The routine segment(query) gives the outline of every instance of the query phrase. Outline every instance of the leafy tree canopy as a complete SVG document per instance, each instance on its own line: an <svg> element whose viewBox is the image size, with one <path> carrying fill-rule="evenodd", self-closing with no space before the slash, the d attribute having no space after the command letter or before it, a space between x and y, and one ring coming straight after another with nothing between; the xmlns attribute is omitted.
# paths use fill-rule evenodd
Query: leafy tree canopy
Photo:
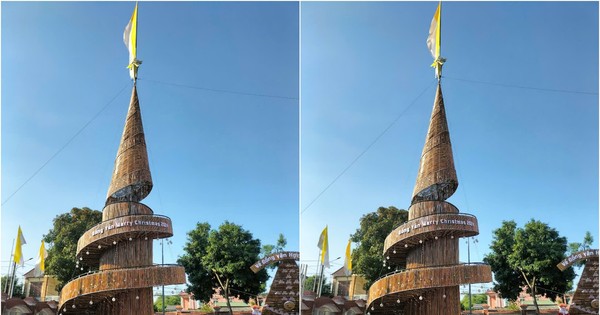
<svg viewBox="0 0 600 315"><path fill-rule="evenodd" d="M268 256L274 253L281 252L282 252L287 244L287 240L284 235L280 233L276 244L274 245L270 244L266 244L262 246L261 252L261 256L264 257ZM265 268L270 269L275 269L279 264L279 262L278 262L274 264L270 264Z"/></svg>
<svg viewBox="0 0 600 315"><path fill-rule="evenodd" d="M177 295L166 295L165 298L165 308L166 310L166 306L170 306L174 305L176 306L181 304L181 297ZM157 312L162 312L163 310L163 301L162 296L157 298L157 299L154 303L154 311Z"/></svg>
<svg viewBox="0 0 600 315"><path fill-rule="evenodd" d="M198 223L195 229L189 232L186 244L184 248L185 254L178 259L178 263L184 266L189 280L188 292L192 292L199 301L208 302L213 294L213 288L222 288L223 296L235 295L247 301L252 297L264 291L268 275L264 269L255 274L248 268L260 258L261 248L260 240L254 239L252 233L243 229L241 226L226 221L216 230L211 230L211 226L207 223Z"/></svg>
<svg viewBox="0 0 600 315"><path fill-rule="evenodd" d="M571 255L577 252L590 249L592 244L594 240L592 234L588 231L586 231L584 238L582 243L577 242L573 242L568 244L568 255ZM583 266L585 263L585 261L581 261L576 263L575 262L574 266L579 267Z"/></svg>
<svg viewBox="0 0 600 315"><path fill-rule="evenodd" d="M509 264L508 257L513 252L515 234L517 225L514 221L503 221L502 226L493 231L493 240L490 247L490 253L483 258L484 262L490 265L496 281L494 284L494 290L499 293L503 297L515 301L521 291L522 282L521 275L519 271Z"/></svg>
<svg viewBox="0 0 600 315"><path fill-rule="evenodd" d="M478 304L487 304L487 295L485 294L472 294L471 297L471 306ZM461 309L464 310L469 310L469 296L467 293L461 300Z"/></svg>
<svg viewBox="0 0 600 315"><path fill-rule="evenodd" d="M366 280L364 289L368 289L375 280L381 275L387 273L383 266L383 246L385 239L393 229L408 221L408 211L391 207L380 207L374 212L363 215L360 220L360 227L355 233L351 235L351 241L358 244L352 252L352 259L353 273L362 275Z"/></svg>
<svg viewBox="0 0 600 315"><path fill-rule="evenodd" d="M13 297L24 297L23 290L23 284L19 283L19 279L20 278L16 277L13 280ZM7 293L7 295L10 288L10 277L7 275L5 275L1 277L1 284L2 292Z"/></svg>
<svg viewBox="0 0 600 315"><path fill-rule="evenodd" d="M572 267L562 272L555 265L566 257L567 247L567 241L565 237L561 237L557 231L546 224L532 219L522 228L517 228L515 221L504 221L501 227L493 232L494 237L491 248L492 252L485 257L484 261L490 264L496 280L495 288L505 299L516 300L521 287L527 286L529 292L534 298L534 303L537 307L536 294L544 294L555 301L558 292L565 292L571 289L575 274Z"/></svg>
<svg viewBox="0 0 600 315"><path fill-rule="evenodd" d="M284 235L280 233L276 244L275 245L271 244L266 244L262 246L261 253L262 256L268 256L274 253L280 252L284 250L284 249L287 244L287 240Z"/></svg>
<svg viewBox="0 0 600 315"><path fill-rule="evenodd" d="M84 207L82 208L72 208L70 212L57 215L53 220L53 226L46 235L43 236L45 243L49 246L48 250L48 257L45 261L46 274L55 275L58 281L57 290L60 290L69 280L78 275L87 271L75 268L77 243L80 237L89 229L101 222L102 218L102 212Z"/></svg>
<svg viewBox="0 0 600 315"><path fill-rule="evenodd" d="M322 283L321 296L326 296L333 297L332 292L331 283L328 282L326 277L322 277ZM316 290L315 287L315 283L317 276L313 275L314 276L310 276L305 279L304 284L303 290L306 290L311 291Z"/></svg>

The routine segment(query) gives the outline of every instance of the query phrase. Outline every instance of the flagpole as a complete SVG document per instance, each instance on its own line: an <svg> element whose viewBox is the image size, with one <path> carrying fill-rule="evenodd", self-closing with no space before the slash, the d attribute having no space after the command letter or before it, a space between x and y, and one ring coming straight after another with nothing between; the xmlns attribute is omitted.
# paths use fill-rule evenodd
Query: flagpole
<svg viewBox="0 0 600 315"><path fill-rule="evenodd" d="M320 297L322 292L323 275L324 271L324 265L321 265L321 272L319 277L318 292L317 297Z"/></svg>
<svg viewBox="0 0 600 315"><path fill-rule="evenodd" d="M315 281L313 285L313 292L317 293L317 282L316 282L319 272L319 264L317 264L317 269L315 275ZM318 256L318 262L320 262L321 253L321 249L319 249ZM308 266L307 267L308 269Z"/></svg>
<svg viewBox="0 0 600 315"><path fill-rule="evenodd" d="M10 280L11 266L9 263L9 268L7 274L7 279L3 291L8 294L9 290L8 292L9 286L8 281ZM15 239L13 239L13 241L11 249L11 254L9 262L13 260L13 252L15 243Z"/></svg>
<svg viewBox="0 0 600 315"><path fill-rule="evenodd" d="M305 286L305 282L307 277L307 274L308 264L304 264L303 266L302 264L302 271L303 271L301 275L301 283L302 291L303 293L305 289L306 290Z"/></svg>
<svg viewBox="0 0 600 315"><path fill-rule="evenodd" d="M44 293L41 297L43 302L44 300L45 302L47 295L47 291L49 279L44 273L43 277L45 285L44 292Z"/></svg>
<svg viewBox="0 0 600 315"><path fill-rule="evenodd" d="M15 281L14 280L16 268L16 262L13 261L13 267L11 280L9 292L9 298L12 298L13 294L14 284Z"/></svg>
<svg viewBox="0 0 600 315"><path fill-rule="evenodd" d="M440 0L439 3L440 8L439 21L439 56L441 56L441 40L442 36L441 32L442 18L442 1Z"/></svg>
<svg viewBox="0 0 600 315"><path fill-rule="evenodd" d="M136 58L137 60L137 29L139 25L139 21L138 17L139 13L138 1L136 1L136 35L135 40ZM138 67L135 68L134 75L134 86L136 86L137 80L137 75L139 64ZM162 298L164 299L164 297ZM164 304L164 300L163 301ZM164 290L164 287L163 288ZM164 296L164 293L163 294Z"/></svg>
<svg viewBox="0 0 600 315"><path fill-rule="evenodd" d="M436 71L438 74L438 83L441 83L442 69L443 63L446 61L445 58L441 57L441 40L442 36L441 32L442 18L442 1L440 0L439 4L440 8L439 17L439 53L438 58L439 60L437 66Z"/></svg>

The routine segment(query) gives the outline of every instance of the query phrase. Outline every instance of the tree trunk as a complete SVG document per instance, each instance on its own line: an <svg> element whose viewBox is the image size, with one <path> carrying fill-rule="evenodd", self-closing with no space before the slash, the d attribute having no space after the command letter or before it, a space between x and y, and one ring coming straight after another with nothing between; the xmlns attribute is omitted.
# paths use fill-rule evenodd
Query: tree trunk
<svg viewBox="0 0 600 315"><path fill-rule="evenodd" d="M527 277L523 270L520 267L519 269L531 291L532 297L533 297L534 305L536 308L536 314L539 315L540 313L539 307L537 303L536 292L535 287L536 277L533 277L532 281L530 282Z"/></svg>
<svg viewBox="0 0 600 315"><path fill-rule="evenodd" d="M229 311L229 315L233 315L233 313L230 302L229 297L228 287L229 279L226 279L225 285L223 285L219 275L215 269L213 269L213 271L220 285L224 292L224 295L226 299L227 306Z"/></svg>
<svg viewBox="0 0 600 315"><path fill-rule="evenodd" d="M534 304L536 308L536 314L540 314L539 306L537 302L536 292L535 279L534 277L532 289L532 293Z"/></svg>
<svg viewBox="0 0 600 315"><path fill-rule="evenodd" d="M233 313L229 298L228 285L228 280L227 279L225 287L223 288L224 290L224 294L226 301L229 312L229 315L233 315Z"/></svg>

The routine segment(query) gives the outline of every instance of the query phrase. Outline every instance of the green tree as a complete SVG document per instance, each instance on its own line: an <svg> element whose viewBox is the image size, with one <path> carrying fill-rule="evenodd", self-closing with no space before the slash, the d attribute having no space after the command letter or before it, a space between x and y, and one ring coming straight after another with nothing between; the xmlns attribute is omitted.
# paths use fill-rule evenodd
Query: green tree
<svg viewBox="0 0 600 315"><path fill-rule="evenodd" d="M19 282L18 276L13 279L13 297L24 297L23 290L23 284ZM7 295L10 288L10 277L7 275L5 275L1 277L1 284L2 292L6 293L7 293Z"/></svg>
<svg viewBox="0 0 600 315"><path fill-rule="evenodd" d="M328 282L326 277L323 277L321 283L322 287L321 292L321 296L328 296L332 297L332 294L331 283ZM314 275L306 278L304 282L304 286L303 290L313 291L315 288L315 282L317 277L318 276Z"/></svg>
<svg viewBox="0 0 600 315"><path fill-rule="evenodd" d="M209 264L205 266L203 261L208 247L208 238L212 227L207 223L197 223L196 228L187 233L187 241L184 248L185 254L178 259L178 263L184 266L188 279L188 284L187 291L194 293L196 299L208 303L212 295L214 286L212 281L213 275Z"/></svg>
<svg viewBox="0 0 600 315"><path fill-rule="evenodd" d="M472 294L471 297L471 306L478 304L487 304L487 295L485 294ZM469 310L469 296L467 293L461 300L461 309L464 310Z"/></svg>
<svg viewBox="0 0 600 315"><path fill-rule="evenodd" d="M177 295L166 295L165 298L165 310L167 306L176 306L181 304L181 297ZM158 297L158 298L154 303L153 307L155 312L162 312L163 310L163 301L162 297Z"/></svg>
<svg viewBox="0 0 600 315"><path fill-rule="evenodd" d="M577 242L573 242L568 244L568 255L571 255L577 252L590 249L592 244L594 240L592 234L588 231L586 231L584 238L582 243ZM574 264L572 265L576 267L582 267L585 263L585 261L581 261Z"/></svg>
<svg viewBox="0 0 600 315"><path fill-rule="evenodd" d="M88 230L102 221L102 212L84 207L82 208L72 208L70 212L57 215L53 220L53 226L46 235L43 236L45 243L49 246L48 251L48 257L45 261L46 274L55 275L58 281L57 290L61 290L64 285L72 278L86 271L76 267L76 255L77 243L80 237Z"/></svg>
<svg viewBox="0 0 600 315"><path fill-rule="evenodd" d="M178 263L184 266L189 279L188 291L193 293L198 300L208 302L212 295L212 288L220 287L222 293L227 301L230 314L233 314L229 300L232 293L247 301L265 289L265 283L268 278L268 274L264 269L255 274L248 268L260 258L261 248L260 240L254 239L252 233L243 229L241 226L226 221L213 231L208 223L198 223L196 228L188 233L188 239L184 248L185 254L178 259Z"/></svg>
<svg viewBox="0 0 600 315"><path fill-rule="evenodd" d="M508 260L508 256L513 252L514 242L514 238L517 226L515 222L511 221L503 221L501 227L493 231L493 240L490 247L490 253L484 257L483 261L491 266L494 276L494 290L504 298L515 301L521 291L522 281L520 272L511 266Z"/></svg>
<svg viewBox="0 0 600 315"><path fill-rule="evenodd" d="M494 259L505 259L507 264L499 266L509 270L498 270L491 264L497 283L506 280L496 274L503 275L511 272L520 275L517 279L519 279L518 288L526 286L529 292L534 299L534 304L539 315L539 310L536 295L540 293L538 288L544 288L543 293L552 300L556 300L557 292L565 292L571 289L572 280L576 277L572 267L562 272L555 265L566 257L567 247L567 241L565 237L561 237L557 231L546 224L532 219L522 228L516 228L514 221L505 221L500 229L494 231L494 239L491 248L493 252L485 257L483 261L490 261L489 257L494 255ZM505 252L495 252L495 245L505 242L509 243L512 238L512 250L507 256ZM502 296L511 300L515 300L519 294L508 295L504 292ZM515 231L512 236L508 233L511 229Z"/></svg>
<svg viewBox="0 0 600 315"><path fill-rule="evenodd" d="M383 263L383 245L386 237L397 227L408 220L408 211L391 207L380 207L374 212L363 215L360 220L360 227L355 233L351 235L351 241L358 244L352 252L352 259L353 273L362 275L366 280L364 289L368 289L375 280L382 274L387 273L387 269L384 270Z"/></svg>
<svg viewBox="0 0 600 315"><path fill-rule="evenodd" d="M271 244L266 244L262 246L261 252L261 256L264 257L268 256L274 253L281 252L282 252L287 244L287 240L284 235L280 233L277 241L275 245ZM279 262L272 264L270 264L265 268L270 269L274 269L279 266Z"/></svg>
<svg viewBox="0 0 600 315"><path fill-rule="evenodd" d="M276 244L275 245L271 244L266 244L262 246L261 253L263 257L271 255L271 254L283 251L285 247L287 244L287 240L284 235L280 233Z"/></svg>

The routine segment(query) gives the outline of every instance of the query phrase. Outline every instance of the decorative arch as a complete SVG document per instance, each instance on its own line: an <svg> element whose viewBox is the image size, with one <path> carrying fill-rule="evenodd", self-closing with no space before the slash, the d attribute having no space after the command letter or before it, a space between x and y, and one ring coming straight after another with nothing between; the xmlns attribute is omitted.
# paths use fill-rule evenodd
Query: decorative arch
<svg viewBox="0 0 600 315"><path fill-rule="evenodd" d="M285 252L278 252L265 257L254 263L250 268L254 273L256 273L264 268L269 265L280 261L287 260L299 261L300 257L299 252L293 252L287 251Z"/></svg>

